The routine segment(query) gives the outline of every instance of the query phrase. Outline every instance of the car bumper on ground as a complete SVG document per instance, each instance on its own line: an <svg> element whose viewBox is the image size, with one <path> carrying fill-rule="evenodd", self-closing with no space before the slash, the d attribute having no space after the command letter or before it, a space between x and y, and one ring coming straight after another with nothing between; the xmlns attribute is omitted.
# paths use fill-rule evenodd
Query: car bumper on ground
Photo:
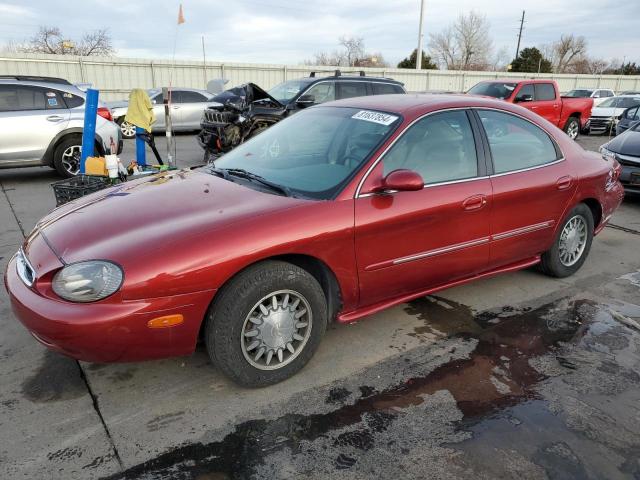
<svg viewBox="0 0 640 480"><path fill-rule="evenodd" d="M81 304L52 299L27 286L17 275L15 256L8 264L5 276L5 285L9 294L14 314L38 341L51 349L79 360L94 362L121 362L146 360L191 354L194 350L202 322L215 290L210 290L176 296L134 300L124 300L117 298L109 298L98 302ZM185 320L176 326L160 328L150 328L147 323L155 318L181 314Z"/></svg>

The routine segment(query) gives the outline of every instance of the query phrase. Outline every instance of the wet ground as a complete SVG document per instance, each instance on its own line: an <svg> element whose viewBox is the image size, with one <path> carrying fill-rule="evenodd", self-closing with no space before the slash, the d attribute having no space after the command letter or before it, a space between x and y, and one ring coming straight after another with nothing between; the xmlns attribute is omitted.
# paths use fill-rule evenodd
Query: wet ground
<svg viewBox="0 0 640 480"><path fill-rule="evenodd" d="M629 199L594 243L591 256L577 275L567 279L550 279L531 269L452 289L380 313L353 325L333 325L315 357L301 373L279 385L257 390L238 389L212 368L202 347L191 357L133 364L105 365L79 363L44 350L15 322L8 308L4 291L0 295L0 478L219 479L252 478L399 478L640 479L640 199ZM0 199L0 219L12 226L0 234L0 262L12 254L22 235L41 214L36 203L24 203L27 196L49 201L48 176L35 172L18 177L0 171L4 197Z"/></svg>

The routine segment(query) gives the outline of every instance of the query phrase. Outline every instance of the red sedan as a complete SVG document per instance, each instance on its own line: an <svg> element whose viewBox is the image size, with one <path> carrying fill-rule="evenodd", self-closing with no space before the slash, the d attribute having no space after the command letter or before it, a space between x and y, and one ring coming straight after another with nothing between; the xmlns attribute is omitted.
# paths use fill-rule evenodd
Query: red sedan
<svg viewBox="0 0 640 480"><path fill-rule="evenodd" d="M263 386L283 380L301 369L316 351L329 321L351 322L385 308L464 282L539 264L546 274L562 278L577 271L586 259L594 235L601 231L623 198L619 164L583 149L557 128L527 109L496 100L466 96L391 95L350 99L310 108L281 122L216 161L215 165L164 173L118 186L60 207L40 221L8 266L5 279L16 317L47 347L78 359L99 362L133 361L189 354L202 336L214 364L235 381L245 386Z"/></svg>

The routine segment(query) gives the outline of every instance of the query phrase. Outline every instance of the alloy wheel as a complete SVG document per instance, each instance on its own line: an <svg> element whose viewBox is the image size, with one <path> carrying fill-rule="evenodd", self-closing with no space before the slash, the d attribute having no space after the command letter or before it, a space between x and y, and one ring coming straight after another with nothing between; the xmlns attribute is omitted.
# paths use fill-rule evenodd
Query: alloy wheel
<svg viewBox="0 0 640 480"><path fill-rule="evenodd" d="M81 145L72 145L67 147L62 154L62 164L64 168L70 175L74 176L79 173L82 147Z"/></svg>
<svg viewBox="0 0 640 480"><path fill-rule="evenodd" d="M567 221L562 231L560 238L558 251L561 263L566 267L571 267L580 259L585 249L587 242L587 225L585 219L580 215L576 215Z"/></svg>
<svg viewBox="0 0 640 480"><path fill-rule="evenodd" d="M245 358L253 367L262 370L275 370L283 367L291 362L302 352L310 337L312 326L312 313L310 305L306 298L298 292L291 290L280 290L267 295L255 304L246 318L242 329L241 340L242 351Z"/></svg>
<svg viewBox="0 0 640 480"><path fill-rule="evenodd" d="M574 140L578 137L579 129L579 124L576 122L571 122L568 127L566 132L569 137Z"/></svg>
<svg viewBox="0 0 640 480"><path fill-rule="evenodd" d="M126 121L122 121L121 126L120 124L121 131L123 135L124 136L128 138L134 137L136 132L136 126Z"/></svg>

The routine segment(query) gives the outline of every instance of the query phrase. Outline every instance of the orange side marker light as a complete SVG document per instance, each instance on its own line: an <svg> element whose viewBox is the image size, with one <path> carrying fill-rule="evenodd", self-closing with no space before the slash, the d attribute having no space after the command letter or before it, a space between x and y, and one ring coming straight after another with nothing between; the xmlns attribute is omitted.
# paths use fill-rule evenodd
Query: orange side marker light
<svg viewBox="0 0 640 480"><path fill-rule="evenodd" d="M184 320L183 314L174 314L155 318L147 322L148 328L166 328L176 326L182 324Z"/></svg>

